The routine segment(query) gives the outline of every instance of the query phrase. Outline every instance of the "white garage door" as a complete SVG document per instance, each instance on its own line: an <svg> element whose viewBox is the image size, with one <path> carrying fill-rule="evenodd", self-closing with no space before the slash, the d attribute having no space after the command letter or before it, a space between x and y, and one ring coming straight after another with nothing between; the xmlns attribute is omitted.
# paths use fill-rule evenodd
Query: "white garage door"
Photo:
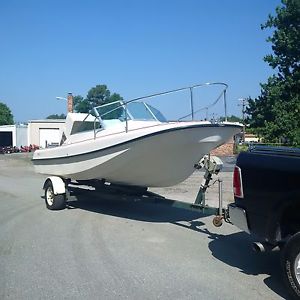
<svg viewBox="0 0 300 300"><path fill-rule="evenodd" d="M47 148L45 147L54 146L58 146L60 142L60 133L58 128L52 129L47 129L41 128L39 131L39 135L40 147Z"/></svg>

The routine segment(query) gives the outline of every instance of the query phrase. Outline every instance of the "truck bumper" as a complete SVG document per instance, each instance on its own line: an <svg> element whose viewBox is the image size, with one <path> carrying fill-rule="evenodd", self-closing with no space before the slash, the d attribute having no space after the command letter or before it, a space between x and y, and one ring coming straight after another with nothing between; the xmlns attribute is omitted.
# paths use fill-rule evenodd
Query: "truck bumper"
<svg viewBox="0 0 300 300"><path fill-rule="evenodd" d="M229 204L228 207L228 209L230 221L232 223L239 228L244 231L250 234L250 230L249 230L247 218L245 210L239 207L238 207L234 204Z"/></svg>

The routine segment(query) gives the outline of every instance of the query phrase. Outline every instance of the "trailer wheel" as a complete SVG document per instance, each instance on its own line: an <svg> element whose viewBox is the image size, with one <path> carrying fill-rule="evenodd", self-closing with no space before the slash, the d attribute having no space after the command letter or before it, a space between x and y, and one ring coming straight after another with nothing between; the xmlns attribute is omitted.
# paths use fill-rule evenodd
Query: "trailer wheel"
<svg viewBox="0 0 300 300"><path fill-rule="evenodd" d="M45 199L46 207L50 210L60 210L65 208L66 206L66 199L65 194L58 194L56 195L55 196L52 182L49 179L45 184L44 188L45 190Z"/></svg>
<svg viewBox="0 0 300 300"><path fill-rule="evenodd" d="M282 251L282 260L284 271L284 279L289 291L291 295L294 299L300 299L300 232L298 232L289 239L285 245Z"/></svg>

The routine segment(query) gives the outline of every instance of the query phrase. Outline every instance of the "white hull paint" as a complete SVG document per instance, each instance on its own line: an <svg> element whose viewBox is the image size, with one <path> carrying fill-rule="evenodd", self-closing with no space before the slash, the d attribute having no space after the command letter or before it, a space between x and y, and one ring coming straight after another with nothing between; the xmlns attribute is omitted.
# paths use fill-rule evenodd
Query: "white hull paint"
<svg viewBox="0 0 300 300"><path fill-rule="evenodd" d="M171 186L181 182L190 176L194 170L194 164L213 149L224 143L241 130L241 125L232 123L216 124L211 124L207 122L174 122L131 130L126 133L122 130L111 132L107 130L98 132L96 138L91 137L84 140L65 145L56 148L35 151L33 162L38 173L58 176L75 180L104 179L109 182L114 183L139 186L156 187Z"/></svg>

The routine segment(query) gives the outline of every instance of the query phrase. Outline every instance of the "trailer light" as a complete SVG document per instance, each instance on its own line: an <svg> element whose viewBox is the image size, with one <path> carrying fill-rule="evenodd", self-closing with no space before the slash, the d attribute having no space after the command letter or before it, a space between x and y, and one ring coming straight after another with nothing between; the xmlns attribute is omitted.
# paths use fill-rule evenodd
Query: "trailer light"
<svg viewBox="0 0 300 300"><path fill-rule="evenodd" d="M241 169L237 166L235 166L233 176L233 186L234 196L240 198L244 198L243 188L242 181Z"/></svg>

